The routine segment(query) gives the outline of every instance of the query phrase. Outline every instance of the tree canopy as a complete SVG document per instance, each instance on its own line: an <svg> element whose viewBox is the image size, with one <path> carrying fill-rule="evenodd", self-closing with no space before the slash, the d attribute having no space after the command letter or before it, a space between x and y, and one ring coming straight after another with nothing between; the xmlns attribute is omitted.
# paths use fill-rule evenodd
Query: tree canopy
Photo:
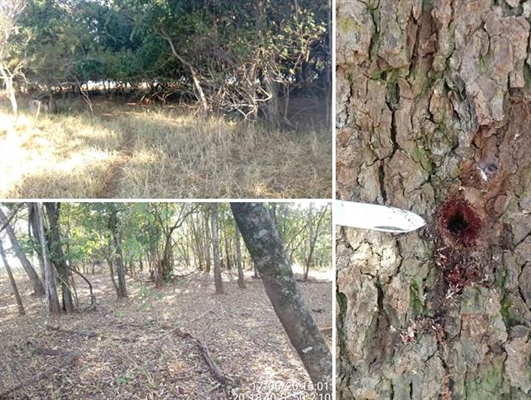
<svg viewBox="0 0 531 400"><path fill-rule="evenodd" d="M8 50L4 56L7 65L17 59L24 58L24 79L17 79L18 88L27 89L67 90L90 82L107 83L109 88L147 89L150 97L162 100L198 100L205 110L237 111L247 116L256 115L262 104L266 112L278 116L279 110L278 97L288 98L293 91L321 95L329 92L331 71L329 42L331 6L328 0L317 1L303 0L288 2L276 0L257 0L240 4L231 0L201 1L128 0L124 2L76 0L18 0L25 6L9 24L17 26L17 35L5 39Z"/></svg>

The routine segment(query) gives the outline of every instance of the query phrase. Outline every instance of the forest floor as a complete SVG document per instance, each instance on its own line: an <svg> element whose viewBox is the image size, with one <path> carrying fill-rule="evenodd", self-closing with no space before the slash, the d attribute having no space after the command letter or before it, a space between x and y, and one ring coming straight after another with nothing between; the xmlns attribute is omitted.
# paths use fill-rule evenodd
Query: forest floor
<svg viewBox="0 0 531 400"><path fill-rule="evenodd" d="M259 279L247 278L247 289L239 289L235 277L225 276L226 295L215 295L212 276L197 272L174 284L158 289L151 283L128 278L129 298L118 301L110 279L102 275L87 275L94 287L96 308L50 321L50 325L61 330L45 329L44 299L32 297L29 282L18 279L27 316L18 317L14 298L6 276L0 277L0 394L22 383L22 388L3 398L26 399L238 399L268 398L299 399L312 398L311 383L300 361L274 311ZM332 286L330 274L316 273L310 280L298 283L309 308L331 347L332 305ZM208 349L213 360L229 380L225 388L214 376L197 345L198 338ZM81 310L89 304L88 290L81 280L76 281ZM46 371L51 374L36 383L25 383L28 379Z"/></svg>
<svg viewBox="0 0 531 400"><path fill-rule="evenodd" d="M332 132L319 116L327 113L311 102L294 103L300 110L294 114L306 123L297 130L269 129L260 124L246 124L219 117L200 120L189 106L147 106L130 103L126 104L97 99L93 104L94 113L90 114L78 103L68 104L58 101L60 113L56 115L42 114L35 118L22 108L22 113L16 121L5 107L0 108L0 198L327 198L331 197L332 167ZM308 114L321 122L314 125Z"/></svg>

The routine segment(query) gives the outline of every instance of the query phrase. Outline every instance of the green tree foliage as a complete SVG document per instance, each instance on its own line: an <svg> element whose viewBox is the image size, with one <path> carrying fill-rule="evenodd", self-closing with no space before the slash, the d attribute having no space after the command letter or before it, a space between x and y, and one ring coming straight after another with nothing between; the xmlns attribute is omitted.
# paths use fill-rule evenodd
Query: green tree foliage
<svg viewBox="0 0 531 400"><path fill-rule="evenodd" d="M275 0L259 0L238 3L231 0L203 1L173 0L128 0L121 2L107 1L30 0L20 17L20 23L29 40L24 50L28 61L25 67L26 76L33 85L48 89L82 84L91 81L111 81L117 85L136 85L146 82L154 91L190 98L204 96L207 108L225 111L237 111L247 116L256 116L261 105L273 103L281 96L288 98L291 91L312 89L324 90L330 74L329 23L330 5L328 1L301 0L294 2Z"/></svg>

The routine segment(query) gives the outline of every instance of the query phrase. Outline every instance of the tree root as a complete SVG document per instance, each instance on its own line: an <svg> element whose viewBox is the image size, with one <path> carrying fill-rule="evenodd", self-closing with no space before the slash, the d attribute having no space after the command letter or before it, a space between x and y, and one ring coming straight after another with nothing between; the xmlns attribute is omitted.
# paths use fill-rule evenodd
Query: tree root
<svg viewBox="0 0 531 400"><path fill-rule="evenodd" d="M42 348L32 341L28 341L27 345L31 347L37 354L47 356L65 356L64 360L58 365L54 366L27 379L15 386L1 393L0 394L0 399L7 399L8 395L24 387L30 386L43 379L49 376L59 372L65 367L73 362L79 355L78 353L66 350Z"/></svg>

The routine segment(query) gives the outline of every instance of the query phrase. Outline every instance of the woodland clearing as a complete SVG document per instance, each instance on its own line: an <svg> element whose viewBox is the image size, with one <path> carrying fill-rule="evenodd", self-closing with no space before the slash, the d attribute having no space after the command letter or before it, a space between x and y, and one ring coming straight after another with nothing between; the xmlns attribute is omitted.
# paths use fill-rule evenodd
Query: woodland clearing
<svg viewBox="0 0 531 400"><path fill-rule="evenodd" d="M130 103L120 104L107 100L93 101L93 115L84 110L81 102L67 105L58 100L60 114L50 115L41 113L37 119L29 114L21 114L16 120L4 107L0 112L0 198L266 198L326 198L331 196L332 156L332 141L330 129L321 124L315 125L302 114L298 117L306 122L305 126L294 130L270 129L260 124L249 124L220 117L211 117L201 121L188 106L147 106ZM306 114L314 112L311 105Z"/></svg>
<svg viewBox="0 0 531 400"><path fill-rule="evenodd" d="M75 356L72 362L34 384L25 386L11 395L15 399L65 399L69 398L114 399L208 399L247 398L256 394L300 399L311 398L310 381L299 358L291 345L271 305L260 280L247 277L247 289L238 289L236 279L224 274L227 295L214 295L213 278L207 274L197 273L156 290L154 284L128 277L129 298L117 302L109 277L99 274L87 276L93 283L97 304L93 310L63 317L49 323L60 330L45 330L43 299L30 297L31 284L18 278L27 314L23 317L16 317L16 307L7 278L0 276L0 369L5 372L0 376L0 394L29 378L58 365L70 355ZM312 271L308 282L300 282L299 286L318 325L325 332L330 346L332 317L332 287L330 274ZM199 339L208 349L212 358L230 381L226 386L217 381L201 355L195 339ZM88 291L81 280L77 284L81 310L88 302ZM51 354L62 350L61 356L44 356L43 351Z"/></svg>

